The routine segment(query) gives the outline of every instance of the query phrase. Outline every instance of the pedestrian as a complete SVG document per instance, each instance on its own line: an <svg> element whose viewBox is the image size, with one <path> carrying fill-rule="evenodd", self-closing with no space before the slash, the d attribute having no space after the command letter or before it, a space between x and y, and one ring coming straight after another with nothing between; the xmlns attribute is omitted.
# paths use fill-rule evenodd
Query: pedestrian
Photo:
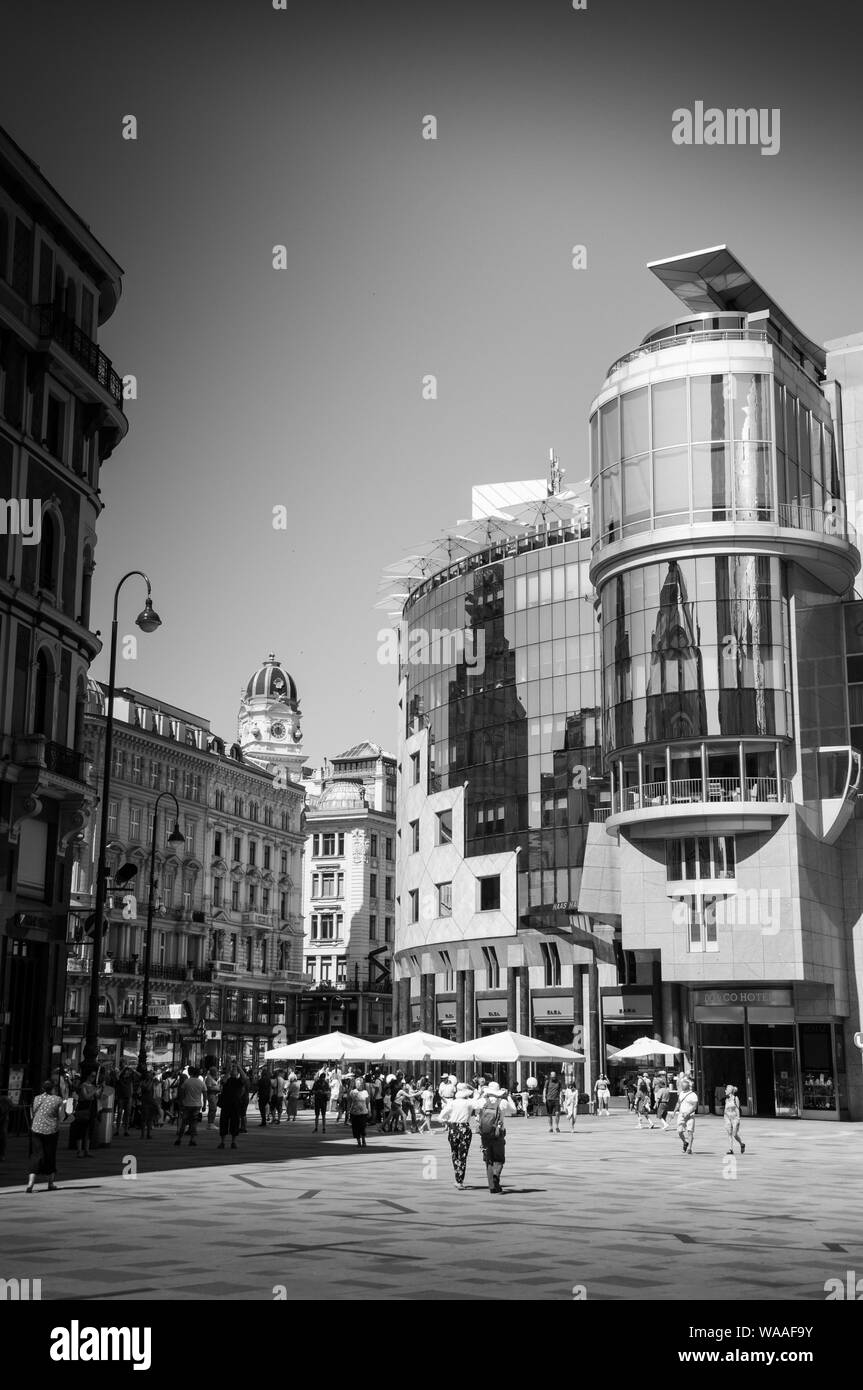
<svg viewBox="0 0 863 1390"><path fill-rule="evenodd" d="M341 1079L337 1103L336 1124L341 1119L346 1127L350 1122L350 1094L354 1084L354 1077L349 1071Z"/></svg>
<svg viewBox="0 0 863 1390"><path fill-rule="evenodd" d="M257 1098L259 1111L261 1119L261 1126L266 1126L269 1106L272 1090L272 1083L268 1069L264 1067L259 1076L257 1086Z"/></svg>
<svg viewBox="0 0 863 1390"><path fill-rule="evenodd" d="M597 1113L608 1117L610 1110L609 1102L610 1100L610 1085L608 1077L603 1072L597 1079L594 1090L595 1090Z"/></svg>
<svg viewBox="0 0 863 1390"><path fill-rule="evenodd" d="M692 1078L687 1076L678 1081L677 1133L682 1143L684 1154L693 1152L694 1142L695 1119L698 1103L698 1097L693 1087Z"/></svg>
<svg viewBox="0 0 863 1390"><path fill-rule="evenodd" d="M184 1135L188 1130L189 1136L189 1146L197 1146L196 1133L206 1095L205 1083L201 1078L197 1067L189 1067L187 1076L183 1078L178 1090L178 1103L180 1115L178 1132L174 1144L179 1146Z"/></svg>
<svg viewBox="0 0 863 1390"><path fill-rule="evenodd" d="M242 1064L238 1061L236 1064L240 1075L244 1082L244 1088L240 1102L240 1117L239 1134L247 1134L247 1112L250 1102L252 1089L250 1076L245 1071Z"/></svg>
<svg viewBox="0 0 863 1390"><path fill-rule="evenodd" d="M563 1110L570 1120L570 1133L575 1131L579 1099L579 1093L577 1087L573 1084L569 1084L564 1091L563 1106Z"/></svg>
<svg viewBox="0 0 863 1390"><path fill-rule="evenodd" d="M547 1078L543 1091L543 1101L545 1105L549 1123L549 1132L551 1133L554 1127L557 1133L560 1133L560 1120L562 1085L556 1072L552 1070Z"/></svg>
<svg viewBox="0 0 863 1390"><path fill-rule="evenodd" d="M283 1072L279 1070L274 1075L270 1100L270 1117L271 1123L280 1124L287 1092L286 1080Z"/></svg>
<svg viewBox="0 0 863 1390"><path fill-rule="evenodd" d="M372 1118L371 1122L381 1129L383 1113L383 1084L380 1069L375 1069L367 1080L367 1085L370 1092L372 1103Z"/></svg>
<svg viewBox="0 0 863 1390"><path fill-rule="evenodd" d="M152 1126L158 1115L158 1108L155 1098L155 1076L146 1070L141 1077L139 1089L139 1122L142 1136L149 1140L152 1136Z"/></svg>
<svg viewBox="0 0 863 1390"><path fill-rule="evenodd" d="M465 1190L465 1177L467 1160L472 1140L470 1120L473 1113L473 1089L465 1083L457 1083L455 1097L445 1100L439 1118L445 1125L455 1177L455 1185L458 1190Z"/></svg>
<svg viewBox="0 0 863 1390"><path fill-rule="evenodd" d="M57 1166L56 1156L60 1126L66 1115L66 1106L57 1086L51 1078L43 1082L42 1092L33 1100L30 1137L31 1168L26 1189L28 1193L33 1191L37 1176L47 1176L47 1191L57 1190L54 1180Z"/></svg>
<svg viewBox="0 0 863 1390"><path fill-rule="evenodd" d="M667 1078L662 1076L654 1086L654 1097L656 1105L656 1117L660 1122L663 1130L667 1130L669 1126L666 1117L669 1109L671 1093Z"/></svg>
<svg viewBox="0 0 863 1390"><path fill-rule="evenodd" d="M330 1081L326 1068L322 1067L316 1075L312 1084L312 1094L314 1106L314 1132L318 1132L318 1122L321 1121L322 1132L326 1133L326 1120L330 1094Z"/></svg>
<svg viewBox="0 0 863 1390"><path fill-rule="evenodd" d="M478 1129L490 1194L499 1194L502 1190L500 1178L505 1161L505 1129L504 1116L515 1114L515 1107L505 1091L494 1081L486 1086L485 1093L472 1101L471 1106L478 1115Z"/></svg>
<svg viewBox="0 0 863 1390"><path fill-rule="evenodd" d="M416 1116L415 1105L417 1094L406 1079L402 1079L396 1098L396 1103L401 1109L404 1119L404 1131L406 1132L408 1119L411 1125L411 1132L415 1134L419 1132Z"/></svg>
<svg viewBox="0 0 863 1390"><path fill-rule="evenodd" d="M636 1112L638 1116L637 1128L643 1129L643 1119L648 1121L647 1127L652 1130L656 1127L653 1120L651 1108L652 1104L652 1089L646 1072L638 1081L636 1089Z"/></svg>
<svg viewBox="0 0 863 1390"><path fill-rule="evenodd" d="M367 1147L366 1133L370 1112L370 1095L362 1076L358 1076L348 1095L348 1104L350 1120L353 1135L359 1147L363 1148Z"/></svg>
<svg viewBox="0 0 863 1390"><path fill-rule="evenodd" d="M207 1111L207 1127L212 1128L215 1122L220 1088L218 1074L215 1067L210 1067L206 1074L205 1080Z"/></svg>
<svg viewBox="0 0 863 1390"><path fill-rule="evenodd" d="M331 1067L328 1072L328 1077L330 1085L330 1108L336 1112L336 1117L338 1117L339 1107L339 1102L341 1094L341 1074L339 1069L335 1067Z"/></svg>
<svg viewBox="0 0 863 1390"><path fill-rule="evenodd" d="M90 1157L90 1144L93 1139L98 1112L98 1105L103 1089L98 1083L98 1072L94 1069L87 1072L79 1085L73 1118L70 1130L70 1147L75 1147L77 1156Z"/></svg>
<svg viewBox="0 0 863 1390"><path fill-rule="evenodd" d="M243 1102L248 1103L249 1090L247 1078L241 1071L237 1063L233 1062L230 1066L228 1076L223 1079L220 1092L219 1127L220 1142L217 1148L224 1149L226 1136L230 1133L232 1150L237 1148L236 1138L241 1131L241 1123L244 1110Z"/></svg>
<svg viewBox="0 0 863 1390"><path fill-rule="evenodd" d="M120 1134L121 1123L126 1137L129 1133L129 1125L132 1118L133 1095L134 1089L133 1074L130 1068L126 1066L116 1079L115 1092L115 1136Z"/></svg>
<svg viewBox="0 0 863 1390"><path fill-rule="evenodd" d="M432 1132L432 1119L435 1095L428 1078L423 1078L421 1083L420 1100L422 1115L421 1132Z"/></svg>
<svg viewBox="0 0 863 1390"><path fill-rule="evenodd" d="M457 1085L456 1078L448 1074L444 1074L438 1087L438 1094L443 1104L455 1097L457 1090Z"/></svg>
<svg viewBox="0 0 863 1390"><path fill-rule="evenodd" d="M301 1087L300 1079L292 1069L285 1081L286 1093L286 1120L295 1122L297 1118Z"/></svg>
<svg viewBox="0 0 863 1390"><path fill-rule="evenodd" d="M161 1074L153 1072L152 1097L154 1109L154 1123L155 1127L161 1127L163 1120L162 1098L163 1094L163 1082Z"/></svg>
<svg viewBox="0 0 863 1390"><path fill-rule="evenodd" d="M728 1154L733 1154L735 1138L739 1144L741 1154L745 1153L745 1145L740 1138L739 1132L741 1117L741 1111L737 1087L728 1084L725 1089L725 1096L724 1117L726 1132L729 1137L729 1145Z"/></svg>
<svg viewBox="0 0 863 1390"><path fill-rule="evenodd" d="M636 1108L636 1102L637 1090L636 1081L631 1074L625 1078L624 1089L627 1099L629 1112L633 1112Z"/></svg>

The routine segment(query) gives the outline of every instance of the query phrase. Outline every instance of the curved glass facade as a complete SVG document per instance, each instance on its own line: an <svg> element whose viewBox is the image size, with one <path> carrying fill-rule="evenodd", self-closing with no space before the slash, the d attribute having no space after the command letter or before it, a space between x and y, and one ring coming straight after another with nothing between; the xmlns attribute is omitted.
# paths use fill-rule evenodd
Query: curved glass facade
<svg viewBox="0 0 863 1390"><path fill-rule="evenodd" d="M591 476L593 480L594 531L598 543L672 525L733 521L772 521L805 529L837 529L823 520L833 514L840 497L839 473L830 417L819 418L767 373L718 372L685 376L625 391L604 403L591 419Z"/></svg>
<svg viewBox="0 0 863 1390"><path fill-rule="evenodd" d="M599 648L593 589L588 578L590 541L553 544L463 573L408 602L404 611L406 635L400 674L406 679L405 733L411 733L419 720L429 729L430 793L466 783L466 857L522 849L519 861L519 910L576 900L596 786L587 779L600 773Z"/></svg>
<svg viewBox="0 0 863 1390"><path fill-rule="evenodd" d="M771 557L739 554L668 560L623 571L604 584L602 591L602 648L606 751L637 745L664 745L673 741L732 736L740 738L790 737L792 732L789 631L781 561Z"/></svg>

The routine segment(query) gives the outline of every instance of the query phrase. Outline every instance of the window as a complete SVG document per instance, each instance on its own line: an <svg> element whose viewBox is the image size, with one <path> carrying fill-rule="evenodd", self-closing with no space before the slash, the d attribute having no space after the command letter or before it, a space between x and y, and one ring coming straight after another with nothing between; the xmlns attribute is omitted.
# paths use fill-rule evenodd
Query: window
<svg viewBox="0 0 863 1390"><path fill-rule="evenodd" d="M500 910L500 875L479 878L480 892L480 898L479 911L485 911Z"/></svg>
<svg viewBox="0 0 863 1390"><path fill-rule="evenodd" d="M318 915L312 915L310 921L310 936L312 940L316 940L318 936Z"/></svg>
<svg viewBox="0 0 863 1390"><path fill-rule="evenodd" d="M129 829L130 839L135 841L140 840L141 816L141 811L139 807L134 806L130 807Z"/></svg>
<svg viewBox="0 0 863 1390"><path fill-rule="evenodd" d="M490 989L498 989L500 986L500 968L494 947L481 947L486 964L487 986Z"/></svg>
<svg viewBox="0 0 863 1390"><path fill-rule="evenodd" d="M257 888L255 884L250 884L248 887L248 908L250 912L256 910L257 900Z"/></svg>
<svg viewBox="0 0 863 1390"><path fill-rule="evenodd" d="M556 942L540 942L545 972L545 987L559 987L561 983L561 963L558 948Z"/></svg>
<svg viewBox="0 0 863 1390"><path fill-rule="evenodd" d="M392 917L385 917L385 942L391 943L393 940L393 921Z"/></svg>
<svg viewBox="0 0 863 1390"><path fill-rule="evenodd" d="M320 979L321 983L330 983L331 979L331 957L320 957Z"/></svg>
<svg viewBox="0 0 863 1390"><path fill-rule="evenodd" d="M253 940L251 936L245 938L245 967L247 972L253 971ZM249 1019L243 1021L251 1021L250 1017ZM250 892L252 891L250 886Z"/></svg>
<svg viewBox="0 0 863 1390"><path fill-rule="evenodd" d="M239 836L235 836L233 839L233 858L234 862L241 862L241 840Z"/></svg>
<svg viewBox="0 0 863 1390"><path fill-rule="evenodd" d="M199 774L193 774L192 779L192 786L191 799L200 802L201 798L201 779Z"/></svg>
<svg viewBox="0 0 863 1390"><path fill-rule="evenodd" d="M666 865L668 881L733 879L735 875L735 842L732 836L715 836L711 837L688 837L666 841Z"/></svg>
<svg viewBox="0 0 863 1390"><path fill-rule="evenodd" d="M167 780L167 790L172 793L176 794L177 784L177 770L174 766L169 766Z"/></svg>
<svg viewBox="0 0 863 1390"><path fill-rule="evenodd" d="M339 984L347 984L347 962L345 957L338 957L336 961L336 982Z"/></svg>
<svg viewBox="0 0 863 1390"><path fill-rule="evenodd" d="M188 770L183 770L183 789L182 794L184 798L191 799L192 793L192 773Z"/></svg>
<svg viewBox="0 0 863 1390"><path fill-rule="evenodd" d="M305 971L314 981L315 976L316 958L313 956L306 956Z"/></svg>
<svg viewBox="0 0 863 1390"><path fill-rule="evenodd" d="M108 833L113 835L117 833L118 801L110 801L108 809L108 821L107 823Z"/></svg>
<svg viewBox="0 0 863 1390"><path fill-rule="evenodd" d="M284 921L288 916L288 898L286 893L280 893L280 916Z"/></svg>
<svg viewBox="0 0 863 1390"><path fill-rule="evenodd" d="M452 828L453 824L452 809L450 808L436 813L436 844L441 845L452 843Z"/></svg>
<svg viewBox="0 0 863 1390"><path fill-rule="evenodd" d="M373 833L370 836L370 854L372 858L376 858L378 854L378 838L377 834Z"/></svg>
<svg viewBox="0 0 863 1390"><path fill-rule="evenodd" d="M387 837L385 841L385 856L388 861L393 861L393 840L391 837Z"/></svg>
<svg viewBox="0 0 863 1390"><path fill-rule="evenodd" d="M287 811L282 811L280 817L280 824L282 831L289 831L289 815Z"/></svg>
<svg viewBox="0 0 863 1390"><path fill-rule="evenodd" d="M376 873L370 873L369 886L370 897L375 900L378 896L378 877Z"/></svg>
<svg viewBox="0 0 863 1390"><path fill-rule="evenodd" d="M449 951L443 950L440 953L440 958L444 971L444 992L452 992L455 988L455 973Z"/></svg>
<svg viewBox="0 0 863 1390"><path fill-rule="evenodd" d="M65 405L49 392L46 411L45 446L50 454L59 459L63 459L65 447Z"/></svg>
<svg viewBox="0 0 863 1390"><path fill-rule="evenodd" d="M236 933L230 933L228 940L229 953L228 957L229 963L237 965L238 951L238 937Z"/></svg>
<svg viewBox="0 0 863 1390"><path fill-rule="evenodd" d="M125 764L125 751L114 749L112 755L112 776L116 778L120 778L124 776Z"/></svg>
<svg viewBox="0 0 863 1390"><path fill-rule="evenodd" d="M414 923L419 922L419 889L409 890L409 922Z"/></svg>
<svg viewBox="0 0 863 1390"><path fill-rule="evenodd" d="M271 866L271 847L268 845L263 847L263 866L264 870L270 870Z"/></svg>
<svg viewBox="0 0 863 1390"><path fill-rule="evenodd" d="M262 888L262 911L267 914L270 910L270 892L269 888Z"/></svg>
<svg viewBox="0 0 863 1390"><path fill-rule="evenodd" d="M234 912L239 911L239 884L237 881L233 881L231 887L231 908Z"/></svg>
<svg viewBox="0 0 863 1390"><path fill-rule="evenodd" d="M280 856L280 875L287 875L288 871L288 856L286 851L281 851Z"/></svg>
<svg viewBox="0 0 863 1390"><path fill-rule="evenodd" d="M248 847L248 863L250 867L256 867L257 851L257 844L254 840L250 840Z"/></svg>
<svg viewBox="0 0 863 1390"><path fill-rule="evenodd" d="M189 856L195 856L197 847L196 843L197 831L197 821L188 818L184 818L183 831L185 842L183 849L184 853Z"/></svg>
<svg viewBox="0 0 863 1390"><path fill-rule="evenodd" d="M264 809L264 825L268 827L272 828L273 824L273 814L272 807L266 806Z"/></svg>
<svg viewBox="0 0 863 1390"><path fill-rule="evenodd" d="M375 914L371 914L369 918L369 938L372 942L377 940L377 917Z"/></svg>
<svg viewBox="0 0 863 1390"><path fill-rule="evenodd" d="M689 952L717 952L719 948L717 926L717 898L708 896L690 896L680 900L686 921Z"/></svg>
<svg viewBox="0 0 863 1390"><path fill-rule="evenodd" d="M317 858L320 854L320 834L314 834L312 838L313 846L313 856Z"/></svg>
<svg viewBox="0 0 863 1390"><path fill-rule="evenodd" d="M214 833L214 855L217 857L221 857L222 853L222 832L218 831Z"/></svg>
<svg viewBox="0 0 863 1390"><path fill-rule="evenodd" d="M251 822L257 822L259 818L259 804L255 801L250 801L249 805L248 818Z"/></svg>
<svg viewBox="0 0 863 1390"><path fill-rule="evenodd" d="M447 882L436 884L437 901L437 917L448 917L452 915L452 881Z"/></svg>
<svg viewBox="0 0 863 1390"><path fill-rule="evenodd" d="M335 919L334 914L328 913L320 915L319 922L319 932L321 940L333 940L335 936Z"/></svg>
<svg viewBox="0 0 863 1390"><path fill-rule="evenodd" d="M235 989L227 989L224 996L225 1018L226 1022L235 1022L239 1021L239 992Z"/></svg>
<svg viewBox="0 0 863 1390"><path fill-rule="evenodd" d="M410 758L411 766L411 776L412 784L416 785L420 783L420 752L412 753Z"/></svg>
<svg viewBox="0 0 863 1390"><path fill-rule="evenodd" d="M222 903L222 877L214 877L213 882L213 892L212 899L214 907L221 907Z"/></svg>
<svg viewBox="0 0 863 1390"><path fill-rule="evenodd" d="M157 761L152 761L150 767L150 788L159 790L161 782L161 763Z"/></svg>
<svg viewBox="0 0 863 1390"><path fill-rule="evenodd" d="M393 899L393 881L391 876L385 876L385 891L384 896L386 901L391 902Z"/></svg>
<svg viewBox="0 0 863 1390"><path fill-rule="evenodd" d="M419 821L416 820L409 823L411 838L411 853L419 853Z"/></svg>
<svg viewBox="0 0 863 1390"><path fill-rule="evenodd" d="M260 969L262 973L267 973L268 961L267 940L261 942L260 953Z"/></svg>
<svg viewBox="0 0 863 1390"><path fill-rule="evenodd" d="M241 797L234 797L234 815L241 818L243 814L243 802Z"/></svg>

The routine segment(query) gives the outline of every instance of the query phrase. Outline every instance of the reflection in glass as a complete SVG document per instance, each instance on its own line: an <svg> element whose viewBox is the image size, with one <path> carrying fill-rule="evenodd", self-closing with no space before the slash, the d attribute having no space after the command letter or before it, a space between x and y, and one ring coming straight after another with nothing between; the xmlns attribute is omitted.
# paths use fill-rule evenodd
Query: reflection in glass
<svg viewBox="0 0 863 1390"><path fill-rule="evenodd" d="M668 565L660 596L659 612L651 641L650 670L647 689L646 742L653 743L707 733L702 664L698 638L679 563L672 561Z"/></svg>

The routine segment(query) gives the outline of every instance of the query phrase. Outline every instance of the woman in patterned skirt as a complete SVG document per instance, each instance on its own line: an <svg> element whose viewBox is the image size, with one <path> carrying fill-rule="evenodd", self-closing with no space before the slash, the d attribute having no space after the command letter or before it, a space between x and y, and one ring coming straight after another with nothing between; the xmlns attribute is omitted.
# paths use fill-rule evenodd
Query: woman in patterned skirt
<svg viewBox="0 0 863 1390"><path fill-rule="evenodd" d="M455 1184L458 1190L464 1190L464 1184L467 1160L472 1138L472 1131L470 1122L473 1112L471 1101L473 1096L473 1089L464 1083L458 1083L455 1096L445 1100L439 1118L447 1127L447 1133L455 1176Z"/></svg>

